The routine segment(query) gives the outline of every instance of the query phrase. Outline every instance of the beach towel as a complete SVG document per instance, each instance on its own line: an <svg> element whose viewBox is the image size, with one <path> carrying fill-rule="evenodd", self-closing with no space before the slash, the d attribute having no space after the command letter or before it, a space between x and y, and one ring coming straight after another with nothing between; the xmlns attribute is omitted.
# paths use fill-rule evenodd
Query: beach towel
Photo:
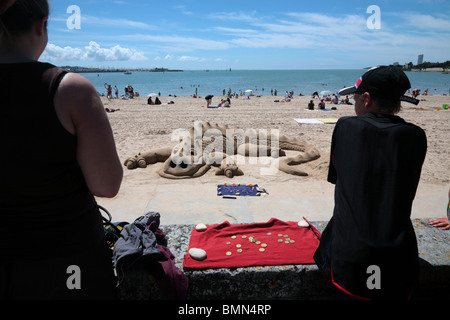
<svg viewBox="0 0 450 320"><path fill-rule="evenodd" d="M238 267L297 264L315 264L313 256L319 244L320 232L305 219L308 227L300 227L297 222L290 221L286 222L273 218L267 222L248 224L231 224L227 221L220 224L209 225L205 231L198 231L194 228L190 237L188 250L184 257L183 269L227 268ZM191 248L198 248L206 251L206 258L201 261L193 259L188 253Z"/></svg>
<svg viewBox="0 0 450 320"><path fill-rule="evenodd" d="M259 196L260 194L260 190L258 186L259 185L255 185L249 184L250 185L232 184L225 184L221 185L217 185L217 195L220 196Z"/></svg>
<svg viewBox="0 0 450 320"><path fill-rule="evenodd" d="M331 118L319 118L321 119L316 119L318 120L325 124L335 124L338 120L339 119Z"/></svg>
<svg viewBox="0 0 450 320"><path fill-rule="evenodd" d="M302 124L333 124L337 122L338 120L339 119L331 118L320 118L318 119L294 119L297 123Z"/></svg>
<svg viewBox="0 0 450 320"><path fill-rule="evenodd" d="M324 123L316 119L294 119L297 123L302 124L322 124Z"/></svg>

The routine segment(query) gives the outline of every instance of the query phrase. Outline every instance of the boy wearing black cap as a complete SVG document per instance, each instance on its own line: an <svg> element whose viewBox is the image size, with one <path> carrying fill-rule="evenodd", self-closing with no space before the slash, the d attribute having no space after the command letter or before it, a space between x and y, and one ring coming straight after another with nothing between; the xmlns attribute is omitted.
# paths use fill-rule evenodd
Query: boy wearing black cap
<svg viewBox="0 0 450 320"><path fill-rule="evenodd" d="M340 90L341 95L354 94L356 116L340 118L333 132L328 180L335 185L335 206L332 218L323 232L320 244L314 256L316 262L319 268L330 272L332 283L345 294L361 299L409 299L418 280L418 254L417 243L410 217L411 210L427 148L426 136L423 130L395 115L401 108L400 101L407 101L416 105L419 101L403 95L411 86L407 76L397 67L385 66L373 68L363 75L354 86Z"/></svg>

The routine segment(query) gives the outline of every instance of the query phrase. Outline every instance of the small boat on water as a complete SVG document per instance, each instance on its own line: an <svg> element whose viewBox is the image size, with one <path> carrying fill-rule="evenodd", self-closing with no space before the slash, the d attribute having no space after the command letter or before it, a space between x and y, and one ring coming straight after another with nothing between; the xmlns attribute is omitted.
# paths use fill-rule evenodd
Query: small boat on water
<svg viewBox="0 0 450 320"><path fill-rule="evenodd" d="M133 73L131 71L127 71L123 73L129 75Z"/></svg>

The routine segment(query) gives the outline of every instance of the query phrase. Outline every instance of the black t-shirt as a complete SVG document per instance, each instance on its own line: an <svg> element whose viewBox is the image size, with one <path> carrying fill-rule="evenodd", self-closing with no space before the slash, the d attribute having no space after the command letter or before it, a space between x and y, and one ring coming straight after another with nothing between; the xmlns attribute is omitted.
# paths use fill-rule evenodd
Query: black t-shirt
<svg viewBox="0 0 450 320"><path fill-rule="evenodd" d="M418 260L417 243L410 218L411 208L418 184L426 152L427 144L425 133L422 129L396 116L369 113L362 116L341 118L337 123L333 133L328 181L335 184L335 206L333 216L323 233L320 245L315 255L316 262L322 269L330 269L333 283L345 291L357 296L370 298L391 297L401 298L407 296L417 280L418 275L417 264ZM368 288L367 282L381 284L381 288ZM378 271L374 272L371 266L375 266Z"/></svg>

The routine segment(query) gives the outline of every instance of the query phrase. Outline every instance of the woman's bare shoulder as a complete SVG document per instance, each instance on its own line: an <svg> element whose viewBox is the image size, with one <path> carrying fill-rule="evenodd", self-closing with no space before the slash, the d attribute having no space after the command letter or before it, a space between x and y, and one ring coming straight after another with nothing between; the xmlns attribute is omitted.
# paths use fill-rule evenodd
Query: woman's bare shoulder
<svg viewBox="0 0 450 320"><path fill-rule="evenodd" d="M91 94L96 91L92 83L87 79L81 75L74 73L69 73L64 76L59 86L58 91L61 94L65 94L69 95L78 96L83 93L87 94Z"/></svg>

